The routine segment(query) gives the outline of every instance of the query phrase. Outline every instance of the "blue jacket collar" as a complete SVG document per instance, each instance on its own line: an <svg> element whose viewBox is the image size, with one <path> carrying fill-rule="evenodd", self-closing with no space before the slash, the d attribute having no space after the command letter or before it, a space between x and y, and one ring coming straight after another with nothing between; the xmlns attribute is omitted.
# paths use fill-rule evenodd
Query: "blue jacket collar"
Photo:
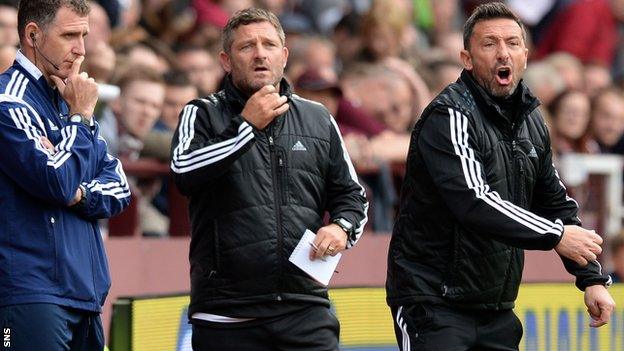
<svg viewBox="0 0 624 351"><path fill-rule="evenodd" d="M31 77L33 82L41 88L49 97L53 98L53 101L57 101L59 97L57 96L58 92L56 87L49 85L42 73L35 65L32 61L27 58L19 49L16 54L16 57L14 66L21 71Z"/></svg>

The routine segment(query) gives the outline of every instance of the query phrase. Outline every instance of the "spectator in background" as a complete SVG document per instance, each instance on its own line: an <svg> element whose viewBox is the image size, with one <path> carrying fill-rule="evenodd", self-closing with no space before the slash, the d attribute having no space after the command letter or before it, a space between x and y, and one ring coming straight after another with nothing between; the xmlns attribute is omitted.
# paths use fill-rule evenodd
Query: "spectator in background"
<svg viewBox="0 0 624 351"><path fill-rule="evenodd" d="M178 69L184 71L188 76L191 81L197 88L200 96L204 97L218 91L220 85L224 75L224 72L213 55L207 50L198 46L181 47L176 53L176 57L175 62Z"/></svg>
<svg viewBox="0 0 624 351"><path fill-rule="evenodd" d="M596 64L586 64L583 70L583 74L584 90L590 98L594 97L598 91L611 85L613 82L609 68L602 65Z"/></svg>
<svg viewBox="0 0 624 351"><path fill-rule="evenodd" d="M211 0L217 4L227 13L231 16L235 13L244 9L252 7L254 4L254 0Z"/></svg>
<svg viewBox="0 0 624 351"><path fill-rule="evenodd" d="M164 75L165 89L165 97L161 115L159 121L156 126L156 130L165 130L173 132L176 128L178 124L180 114L186 104L192 100L199 97L199 93L198 88L194 85L185 73L180 71L170 71Z"/></svg>
<svg viewBox="0 0 624 351"><path fill-rule="evenodd" d="M592 117L591 126L592 134L599 146L602 153L609 153L624 154L624 99L622 91L614 87L608 87L597 92L592 101Z"/></svg>
<svg viewBox="0 0 624 351"><path fill-rule="evenodd" d="M332 75L331 79L335 81L336 77L335 69L336 65L335 59L336 53L336 49L331 41L321 36L303 36L290 41L289 47L293 48L289 54L289 61L286 70L286 75L289 80L295 82L305 70L311 68L320 72L326 75Z"/></svg>
<svg viewBox="0 0 624 351"><path fill-rule="evenodd" d="M524 75L524 81L533 93L540 101L543 104L540 106L548 106L552 103L553 99L563 92L566 88L566 83L564 79L553 65L546 61L540 61L529 64Z"/></svg>
<svg viewBox="0 0 624 351"><path fill-rule="evenodd" d="M361 28L363 44L362 58L374 62L378 62L383 60L388 57L399 57L404 49L403 42L404 37L409 25L410 13L402 10L391 0L374 0L371 9L363 16Z"/></svg>
<svg viewBox="0 0 624 351"><path fill-rule="evenodd" d="M346 144L355 163L363 167L369 166L377 160L384 162L394 162L402 159L406 156L409 140L406 133L395 133L381 121L375 118L369 109L373 105L367 100L365 105L355 104L344 95L342 89L331 73L327 74L314 69L308 69L295 82L296 91L305 98L322 103L335 117L345 138ZM379 97L376 95L359 95L358 101L372 97ZM358 85L358 93L364 93L359 88L366 89L358 83L353 83ZM377 86L371 86L369 91L379 91ZM356 96L352 92L350 96Z"/></svg>
<svg viewBox="0 0 624 351"><path fill-rule="evenodd" d="M132 0L121 0L123 1L115 0L91 0L89 4L96 4L100 6L105 12L108 18L108 22L113 26L117 26L120 21L120 15L129 7L131 7Z"/></svg>
<svg viewBox="0 0 624 351"><path fill-rule="evenodd" d="M461 44L459 46L453 45L452 48L462 50L461 40L457 43L453 37L457 38L457 37L461 38L461 28L463 17L461 12L459 9L459 1L453 0L437 0L435 1L429 1L433 17L433 28L428 32L433 42L442 45L449 42L449 38L454 43ZM456 58L458 51L448 51L454 54L453 58Z"/></svg>
<svg viewBox="0 0 624 351"><path fill-rule="evenodd" d="M141 0L124 0L124 2L118 17L118 21L115 21L115 15L108 15L111 20L111 25L125 32L133 29L137 27L140 20L143 8L142 7Z"/></svg>
<svg viewBox="0 0 624 351"><path fill-rule="evenodd" d="M598 145L591 135L589 128L591 114L590 105L590 99L584 92L576 90L566 90L554 99L549 107L552 126L551 130L553 138L553 147L559 154L572 153L598 153L599 149Z"/></svg>
<svg viewBox="0 0 624 351"><path fill-rule="evenodd" d="M90 29L89 34L86 38L85 45L87 47L91 45L101 41L106 43L110 43L112 32L112 27L108 16L104 8L96 2L92 1L90 5L91 7L91 12L89 16L89 25Z"/></svg>
<svg viewBox="0 0 624 351"><path fill-rule="evenodd" d="M17 25L17 1L5 0L0 2L0 46L8 46L17 47L19 44L19 39Z"/></svg>
<svg viewBox="0 0 624 351"><path fill-rule="evenodd" d="M612 278L614 283L620 283L624 282L624 232L621 232L619 235L615 236L610 239L610 246L611 258L613 266L613 270L610 275Z"/></svg>
<svg viewBox="0 0 624 351"><path fill-rule="evenodd" d="M149 132L158 119L163 105L165 90L162 75L148 66L138 66L124 67L114 83L120 88L120 96L114 101L110 103L110 107L104 111L101 122L102 128L102 134L107 141L111 153L132 160L137 159L143 146L143 139Z"/></svg>
<svg viewBox="0 0 624 351"><path fill-rule="evenodd" d="M170 46L178 42L187 33L193 29L197 17L195 11L189 6L190 0L180 1L173 1L169 0L163 1L147 1L145 4L142 19L142 25L151 35Z"/></svg>
<svg viewBox="0 0 624 351"><path fill-rule="evenodd" d="M159 54L156 50L145 43L141 42L135 42L137 43L132 43L120 51L120 62L122 62L124 67L131 67L135 65L142 66L146 66L162 75L170 69L170 65L166 57Z"/></svg>
<svg viewBox="0 0 624 351"><path fill-rule="evenodd" d="M89 34L85 39L86 58L84 63L86 72L100 84L108 83L112 77L117 59L115 52L109 44L111 37L111 27L108 16L103 8L96 3L91 3L91 12L89 16L89 24L90 30Z"/></svg>
<svg viewBox="0 0 624 351"><path fill-rule="evenodd" d="M584 89L584 68L582 62L577 57L565 52L557 52L546 57L543 61L553 66L565 82L565 89L580 90Z"/></svg>
<svg viewBox="0 0 624 351"><path fill-rule="evenodd" d="M459 30L438 35L439 40L432 49L439 49L443 53L445 58L454 61L461 66L461 60L457 52L461 51L463 47L463 41L462 34Z"/></svg>
<svg viewBox="0 0 624 351"><path fill-rule="evenodd" d="M448 85L455 81L460 74L461 74L462 68L461 64L457 62L457 60L446 59L442 58L443 59L435 59L428 63L427 64L427 73L424 77L430 90L433 94L437 94L443 90Z"/></svg>
<svg viewBox="0 0 624 351"><path fill-rule="evenodd" d="M413 102L411 98L414 94L412 87L404 76L381 64L364 64L355 65L343 74L342 83L347 99L354 102L355 106L360 106L379 121L388 129L399 134L407 134L415 121L413 114ZM404 159L406 153L396 154ZM396 151L407 151L406 149Z"/></svg>
<svg viewBox="0 0 624 351"><path fill-rule="evenodd" d="M170 149L173 133L178 125L180 113L188 102L199 97L198 90L191 82L186 73L179 71L170 71L164 75L165 92L161 115L151 131L144 137L144 146L140 155L147 157L154 157L163 161L170 161Z"/></svg>
<svg viewBox="0 0 624 351"><path fill-rule="evenodd" d="M120 89L120 96L110 103L110 110L104 112L108 122L113 114L114 123L107 123L107 139L111 152L120 157L123 162L135 161L139 158L144 146L145 139L158 119L164 102L165 88L162 75L149 67L137 65L123 69L115 83ZM138 198L139 204L140 224L141 232L146 235L163 236L167 234L169 223L168 218L155 209L151 202L160 190L161 186L159 179L150 178L146 179L129 177L132 188Z"/></svg>
<svg viewBox="0 0 624 351"><path fill-rule="evenodd" d="M221 29L225 26L230 15L218 4L209 0L192 0L191 4L197 15L196 21L193 31L192 29L185 41L191 45L203 47L210 47L219 41Z"/></svg>
<svg viewBox="0 0 624 351"><path fill-rule="evenodd" d="M357 60L359 54L362 50L363 42L360 32L361 26L361 17L353 11L343 16L343 17L334 28L334 32L331 38L335 48L336 48L336 56L339 71L341 71L353 62Z"/></svg>
<svg viewBox="0 0 624 351"><path fill-rule="evenodd" d="M578 0L569 1L568 5L561 8L559 13L555 17L553 21L545 31L543 37L536 43L535 58L540 59L550 54L562 51L569 53L580 59L583 64L598 64L609 69L614 59L615 51L618 36L615 17L610 5L611 0Z"/></svg>
<svg viewBox="0 0 624 351"><path fill-rule="evenodd" d="M273 13L279 18L281 14L285 12L286 10L287 5L288 7L290 1L288 0L256 0L257 6L267 10L272 13Z"/></svg>
<svg viewBox="0 0 624 351"><path fill-rule="evenodd" d="M413 113L413 99L414 93L411 86L405 78L398 74L394 76L390 75L383 75L382 79L386 81L385 85L388 90L390 103L380 117L382 122L391 130L398 134L402 134L409 133L414 124L416 119Z"/></svg>

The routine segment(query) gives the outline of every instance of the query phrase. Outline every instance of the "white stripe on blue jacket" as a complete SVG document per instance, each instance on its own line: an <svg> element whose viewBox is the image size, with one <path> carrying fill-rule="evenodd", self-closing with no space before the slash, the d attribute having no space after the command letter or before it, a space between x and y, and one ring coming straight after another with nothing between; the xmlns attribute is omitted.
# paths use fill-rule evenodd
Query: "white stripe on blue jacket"
<svg viewBox="0 0 624 351"><path fill-rule="evenodd" d="M129 204L130 192L120 161L107 154L105 141L99 135L99 126L93 121L91 128L80 123L67 122L68 107L56 90L49 86L39 70L19 51L14 64L0 76L0 191L0 294L0 306L28 303L49 303L92 311L100 311L110 286L108 265L97 219L110 217L122 211ZM81 184L86 188L86 205L79 210L66 207ZM55 147L54 152L48 151L41 141L42 136L48 138Z"/></svg>

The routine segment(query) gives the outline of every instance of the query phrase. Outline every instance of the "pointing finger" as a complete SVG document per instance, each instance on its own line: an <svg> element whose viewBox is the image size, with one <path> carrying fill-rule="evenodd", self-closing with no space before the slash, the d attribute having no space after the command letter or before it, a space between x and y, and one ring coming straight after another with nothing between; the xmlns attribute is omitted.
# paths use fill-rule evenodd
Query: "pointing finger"
<svg viewBox="0 0 624 351"><path fill-rule="evenodd" d="M72 64L70 71L70 75L75 75L79 74L81 65L84 60L84 56L79 56Z"/></svg>

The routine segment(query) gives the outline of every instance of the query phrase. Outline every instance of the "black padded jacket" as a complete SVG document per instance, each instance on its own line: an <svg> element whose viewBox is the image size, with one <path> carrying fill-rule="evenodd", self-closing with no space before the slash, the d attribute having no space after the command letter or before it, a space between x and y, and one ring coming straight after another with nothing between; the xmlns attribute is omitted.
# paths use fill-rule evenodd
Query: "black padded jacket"
<svg viewBox="0 0 624 351"><path fill-rule="evenodd" d="M191 300L189 316L196 312L225 311L236 306L284 301L328 304L326 287L316 282L287 260L306 229L316 232L323 224L324 212L329 212L329 219L344 218L355 227L348 240L348 247L352 246L361 235L366 219L367 204L363 188L359 183L334 119L322 105L299 97L291 93L288 83L282 79L279 93L288 97L289 109L263 130L257 130L240 115L247 99L232 83L228 76L223 90L204 99L194 100L185 106L173 140L171 169L177 186L190 199L189 208L192 230L189 259L191 272Z"/></svg>
<svg viewBox="0 0 624 351"><path fill-rule="evenodd" d="M401 208L394 228L389 251L387 283L387 301L392 307L420 302L439 303L474 309L513 309L521 280L524 261L523 249L552 250L561 240L564 224L579 224L577 203L568 196L553 164L548 130L538 109L539 102L520 81L512 117L506 116L495 101L476 83L469 72L464 71L458 80L439 94L423 113L412 133L407 164L407 170L401 196ZM566 269L576 276L576 285L582 290L591 284L606 284L610 277L602 275L600 266L596 261L582 268L570 260L563 258Z"/></svg>

